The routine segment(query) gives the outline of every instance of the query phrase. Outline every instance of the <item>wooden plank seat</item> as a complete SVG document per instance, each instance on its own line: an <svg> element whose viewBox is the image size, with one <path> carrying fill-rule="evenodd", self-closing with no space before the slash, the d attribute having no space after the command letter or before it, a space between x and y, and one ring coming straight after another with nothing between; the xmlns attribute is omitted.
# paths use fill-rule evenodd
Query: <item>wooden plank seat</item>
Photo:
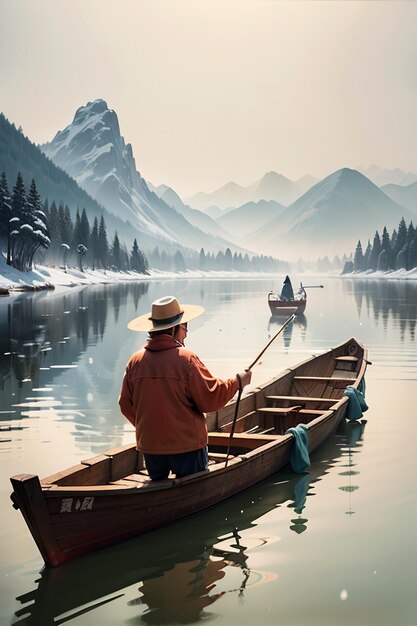
<svg viewBox="0 0 417 626"><path fill-rule="evenodd" d="M343 376L337 376L331 375L333 376L294 376L294 380L315 381L319 382L323 382L330 381L331 382L336 380L341 381L351 382L353 376L346 376L347 372L343 372ZM357 378L353 371L354 378ZM339 372L335 372L336 374Z"/></svg>
<svg viewBox="0 0 417 626"><path fill-rule="evenodd" d="M294 413L304 415L322 415L328 411L323 410L305 409L294 407L262 407L257 409L259 412L270 415L285 415L290 413Z"/></svg>
<svg viewBox="0 0 417 626"><path fill-rule="evenodd" d="M259 425L257 425L249 430L245 431L245 434L265 434L272 433L275 429L275 427L265 428Z"/></svg>
<svg viewBox="0 0 417 626"><path fill-rule="evenodd" d="M354 356L337 356L339 357L334 357L336 361L342 361L355 363L358 362L358 358Z"/></svg>
<svg viewBox="0 0 417 626"><path fill-rule="evenodd" d="M318 397L296 396L272 395L268 396L267 395L265 399L274 401L277 400L289 401L300 402L320 402L332 404L336 403L339 400L336 398L324 398Z"/></svg>

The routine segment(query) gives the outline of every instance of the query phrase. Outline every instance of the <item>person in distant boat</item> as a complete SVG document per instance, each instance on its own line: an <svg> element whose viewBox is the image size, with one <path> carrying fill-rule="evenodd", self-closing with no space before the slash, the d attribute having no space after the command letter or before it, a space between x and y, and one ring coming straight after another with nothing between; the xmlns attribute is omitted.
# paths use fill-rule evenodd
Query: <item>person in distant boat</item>
<svg viewBox="0 0 417 626"><path fill-rule="evenodd" d="M292 285L289 277L288 274L285 278L282 289L280 295L280 299L283 300L287 301L294 300L294 294Z"/></svg>
<svg viewBox="0 0 417 626"><path fill-rule="evenodd" d="M181 304L174 296L165 296L153 302L151 312L131 320L128 325L129 330L149 332L149 340L145 347L132 355L127 364L119 397L119 404L122 414L136 427L136 448L143 453L148 472L152 480L166 479L171 471L177 478L208 469L208 441L207 426L204 413L220 409L235 395L240 385L245 386L251 382L251 371L244 372L226 380L214 377L200 360L196 354L184 347L184 342L187 335L187 323L202 314L204 310L202 306Z"/></svg>

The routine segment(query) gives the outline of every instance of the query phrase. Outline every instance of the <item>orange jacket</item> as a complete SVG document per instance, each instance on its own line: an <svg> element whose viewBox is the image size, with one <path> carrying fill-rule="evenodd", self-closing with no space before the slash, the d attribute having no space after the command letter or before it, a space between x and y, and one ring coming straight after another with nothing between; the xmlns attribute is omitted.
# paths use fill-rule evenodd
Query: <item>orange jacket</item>
<svg viewBox="0 0 417 626"><path fill-rule="evenodd" d="M184 347L172 337L168 335L160 335L151 339L143 349L133 354L127 365L119 398L119 406L124 416L135 426L137 449L147 454L174 454L187 452L199 449L207 445L207 428L204 412L214 411L224 406L238 390L238 382L236 378L225 380L214 378L196 355Z"/></svg>

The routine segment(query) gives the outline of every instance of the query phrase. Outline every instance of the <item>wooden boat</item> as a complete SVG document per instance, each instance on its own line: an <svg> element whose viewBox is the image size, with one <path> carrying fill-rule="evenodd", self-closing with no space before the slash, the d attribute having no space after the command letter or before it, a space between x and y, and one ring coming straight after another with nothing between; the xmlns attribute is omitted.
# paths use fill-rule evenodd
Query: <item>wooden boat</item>
<svg viewBox="0 0 417 626"><path fill-rule="evenodd" d="M170 616L162 622L172 621L172 589L176 590L176 614L183 619L188 606L193 583L190 577L178 576L178 567L194 573L195 577L204 580L206 592L202 594L201 605L210 590L210 598L215 591L216 580L207 580L207 568L211 573L210 558L215 557L220 579L223 571L222 565L235 566L235 578L243 584L247 577L249 552L256 541L255 547L268 541L259 528L256 520L279 507L283 507L283 516L291 530L298 533L308 524L309 510L309 490L314 486L313 495L319 494L321 481L338 460L358 443L365 428L364 422L360 420L355 422L342 422L334 437L315 454L315 461L308 474L296 475L288 468L279 473L279 482L273 477L201 513L203 521L190 516L165 528L163 533L149 533L92 554L87 558L76 559L62 568L43 568L30 590L15 598L20 606L15 615L30 624L48 624L63 623L63 614L68 622L81 610L84 616L103 604L103 598L118 596L128 587L136 586L143 595L142 604L155 604L152 600L157 592L159 607L169 606ZM251 528L251 543L249 549L245 540L245 532ZM152 584L152 597L147 597L147 580Z"/></svg>
<svg viewBox="0 0 417 626"><path fill-rule="evenodd" d="M56 566L76 557L156 528L175 520L212 506L266 479L289 463L294 444L294 435L285 431L303 422L307 425L309 452L313 452L331 436L345 415L349 397L342 395L347 384L357 388L363 379L367 363L367 350L356 339L352 338L344 343L288 369L242 398L234 435L230 447L230 457L226 459L235 407L234 400L219 411L207 415L209 431L209 470L178 479L173 477L160 481L151 481L146 471L143 456L132 444L111 450L41 480L36 475L22 474L11 478L13 488L12 499L15 508L20 509L46 564Z"/></svg>
<svg viewBox="0 0 417 626"><path fill-rule="evenodd" d="M289 315L293 314L300 315L304 313L307 302L307 293L300 282L300 288L296 294L295 294L293 299L283 299L277 292L271 291L268 295L268 302L272 315Z"/></svg>

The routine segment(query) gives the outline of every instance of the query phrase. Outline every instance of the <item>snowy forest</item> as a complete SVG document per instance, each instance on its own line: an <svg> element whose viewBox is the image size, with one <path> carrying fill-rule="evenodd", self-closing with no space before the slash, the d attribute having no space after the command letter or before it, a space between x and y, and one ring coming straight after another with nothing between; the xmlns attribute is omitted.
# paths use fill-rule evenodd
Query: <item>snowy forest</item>
<svg viewBox="0 0 417 626"><path fill-rule="evenodd" d="M353 259L347 261L344 266L343 273L370 271L380 271L384 272L402 269L409 270L417 267L417 228L414 227L412 222L407 226L403 217L399 224L398 229L394 229L390 237L386 227L383 228L382 237L376 230L372 245L369 239L365 252L360 241L358 242Z"/></svg>
<svg viewBox="0 0 417 626"><path fill-rule="evenodd" d="M237 253L232 254L230 248L216 253L206 252L203 247L199 252L183 249L169 253L157 247L146 254L140 249L136 237L130 250L125 243L120 241L116 230L112 242L108 241L107 229L104 217L95 217L91 227L85 208L76 211L75 222L71 216L71 212L67 204L50 202L46 199L42 201L34 178L27 193L22 176L18 173L14 187L10 193L6 175L3 171L0 178L0 246L5 252L7 264L22 271L30 271L35 261L40 264L63 267L76 266L82 271L86 267L146 273L149 267L162 270L175 271L184 271L188 269L263 272L285 271L289 268L286 263L263 255L251 257L247 254Z"/></svg>

